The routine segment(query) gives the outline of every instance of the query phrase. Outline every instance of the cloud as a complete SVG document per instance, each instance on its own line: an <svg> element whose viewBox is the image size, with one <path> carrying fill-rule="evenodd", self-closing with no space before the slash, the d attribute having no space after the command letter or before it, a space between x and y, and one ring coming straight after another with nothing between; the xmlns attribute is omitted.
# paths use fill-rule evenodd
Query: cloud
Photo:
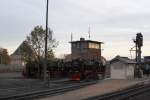
<svg viewBox="0 0 150 100"><path fill-rule="evenodd" d="M150 0L50 0L49 9L49 26L53 29L55 38L60 41L60 45L56 50L56 54L58 55L62 53L70 52L70 44L67 43L70 39L70 33L73 32L74 40L78 40L81 36L88 38L88 34L87 33L89 24L91 27L91 31L92 39L105 42L103 54L108 58L112 58L118 54L129 56L128 50L133 46L132 40L137 32L142 32L144 36L144 40L145 44L143 50L143 55L150 55L147 51L150 49L149 45L150 21L149 17L150 17ZM45 28L45 12L46 0L1 0L0 3L1 8L0 11L1 12L0 17L0 28L1 26L0 33L1 37L0 38L0 46L5 47L11 49L11 52L23 41L33 28L34 26L39 25L43 25Z"/></svg>

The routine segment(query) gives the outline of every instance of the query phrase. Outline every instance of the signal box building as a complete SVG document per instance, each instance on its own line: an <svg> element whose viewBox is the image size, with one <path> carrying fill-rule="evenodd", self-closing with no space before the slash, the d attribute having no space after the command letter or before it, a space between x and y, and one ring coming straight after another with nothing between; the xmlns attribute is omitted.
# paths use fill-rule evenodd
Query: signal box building
<svg viewBox="0 0 150 100"><path fill-rule="evenodd" d="M77 59L92 60L101 60L101 45L103 42L94 41L90 40L85 40L84 38L80 38L80 40L78 41L74 41L70 42L71 44L71 58L72 60Z"/></svg>

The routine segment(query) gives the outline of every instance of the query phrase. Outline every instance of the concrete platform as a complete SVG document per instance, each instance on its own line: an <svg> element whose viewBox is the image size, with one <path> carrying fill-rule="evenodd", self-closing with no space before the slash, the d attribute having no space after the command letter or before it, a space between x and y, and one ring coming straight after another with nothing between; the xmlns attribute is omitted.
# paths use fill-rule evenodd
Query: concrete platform
<svg viewBox="0 0 150 100"><path fill-rule="evenodd" d="M96 84L89 86L76 90L64 93L65 94L61 94L56 96L49 97L45 97L41 99L38 100L81 100L91 97L104 94L107 93L119 90L124 89L131 86L138 84L144 81L145 80L147 79L143 79L127 80L116 80L108 79L106 80L100 81Z"/></svg>

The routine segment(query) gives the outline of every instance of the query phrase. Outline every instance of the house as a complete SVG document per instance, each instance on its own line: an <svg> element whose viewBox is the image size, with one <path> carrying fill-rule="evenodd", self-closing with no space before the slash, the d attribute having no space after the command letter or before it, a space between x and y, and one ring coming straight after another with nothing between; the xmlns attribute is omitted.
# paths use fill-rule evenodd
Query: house
<svg viewBox="0 0 150 100"><path fill-rule="evenodd" d="M116 56L115 58L110 61L110 75L111 79L133 79L135 74L134 75L135 71L136 63L135 61L128 58L129 57L124 57Z"/></svg>
<svg viewBox="0 0 150 100"><path fill-rule="evenodd" d="M84 38L80 38L80 40L78 41L73 41L69 42L71 43L71 57L72 61L73 59L77 59L92 60L101 60L101 44L103 44L103 42L96 41L90 40L85 40Z"/></svg>
<svg viewBox="0 0 150 100"><path fill-rule="evenodd" d="M11 57L11 65L24 66L25 65L22 59L22 57L23 56L19 55L12 54Z"/></svg>
<svg viewBox="0 0 150 100"><path fill-rule="evenodd" d="M150 56L145 56L144 59L144 66L145 70L144 68L144 73L148 75L149 77L150 73Z"/></svg>
<svg viewBox="0 0 150 100"><path fill-rule="evenodd" d="M27 52L29 55L27 56L33 57L31 56L35 54L31 46L25 41L23 41L19 47L15 50L13 54L11 54L10 58L11 56L11 65L21 66L25 66L25 62L26 63L24 59L24 56L21 56L25 53L23 52Z"/></svg>
<svg viewBox="0 0 150 100"><path fill-rule="evenodd" d="M21 52L21 48L23 44L23 42L14 52L14 53L10 55L11 59L11 65L22 66L24 66L24 60L23 62Z"/></svg>

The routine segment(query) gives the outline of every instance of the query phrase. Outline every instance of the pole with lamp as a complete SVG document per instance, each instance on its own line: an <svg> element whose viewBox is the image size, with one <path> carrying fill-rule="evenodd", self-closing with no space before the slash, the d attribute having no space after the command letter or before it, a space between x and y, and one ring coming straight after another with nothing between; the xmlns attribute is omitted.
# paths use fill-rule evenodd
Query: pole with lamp
<svg viewBox="0 0 150 100"><path fill-rule="evenodd" d="M44 82L46 83L47 69L47 46L48 32L48 12L49 4L49 0L47 0L46 9L46 26L45 39L45 53L44 66Z"/></svg>

